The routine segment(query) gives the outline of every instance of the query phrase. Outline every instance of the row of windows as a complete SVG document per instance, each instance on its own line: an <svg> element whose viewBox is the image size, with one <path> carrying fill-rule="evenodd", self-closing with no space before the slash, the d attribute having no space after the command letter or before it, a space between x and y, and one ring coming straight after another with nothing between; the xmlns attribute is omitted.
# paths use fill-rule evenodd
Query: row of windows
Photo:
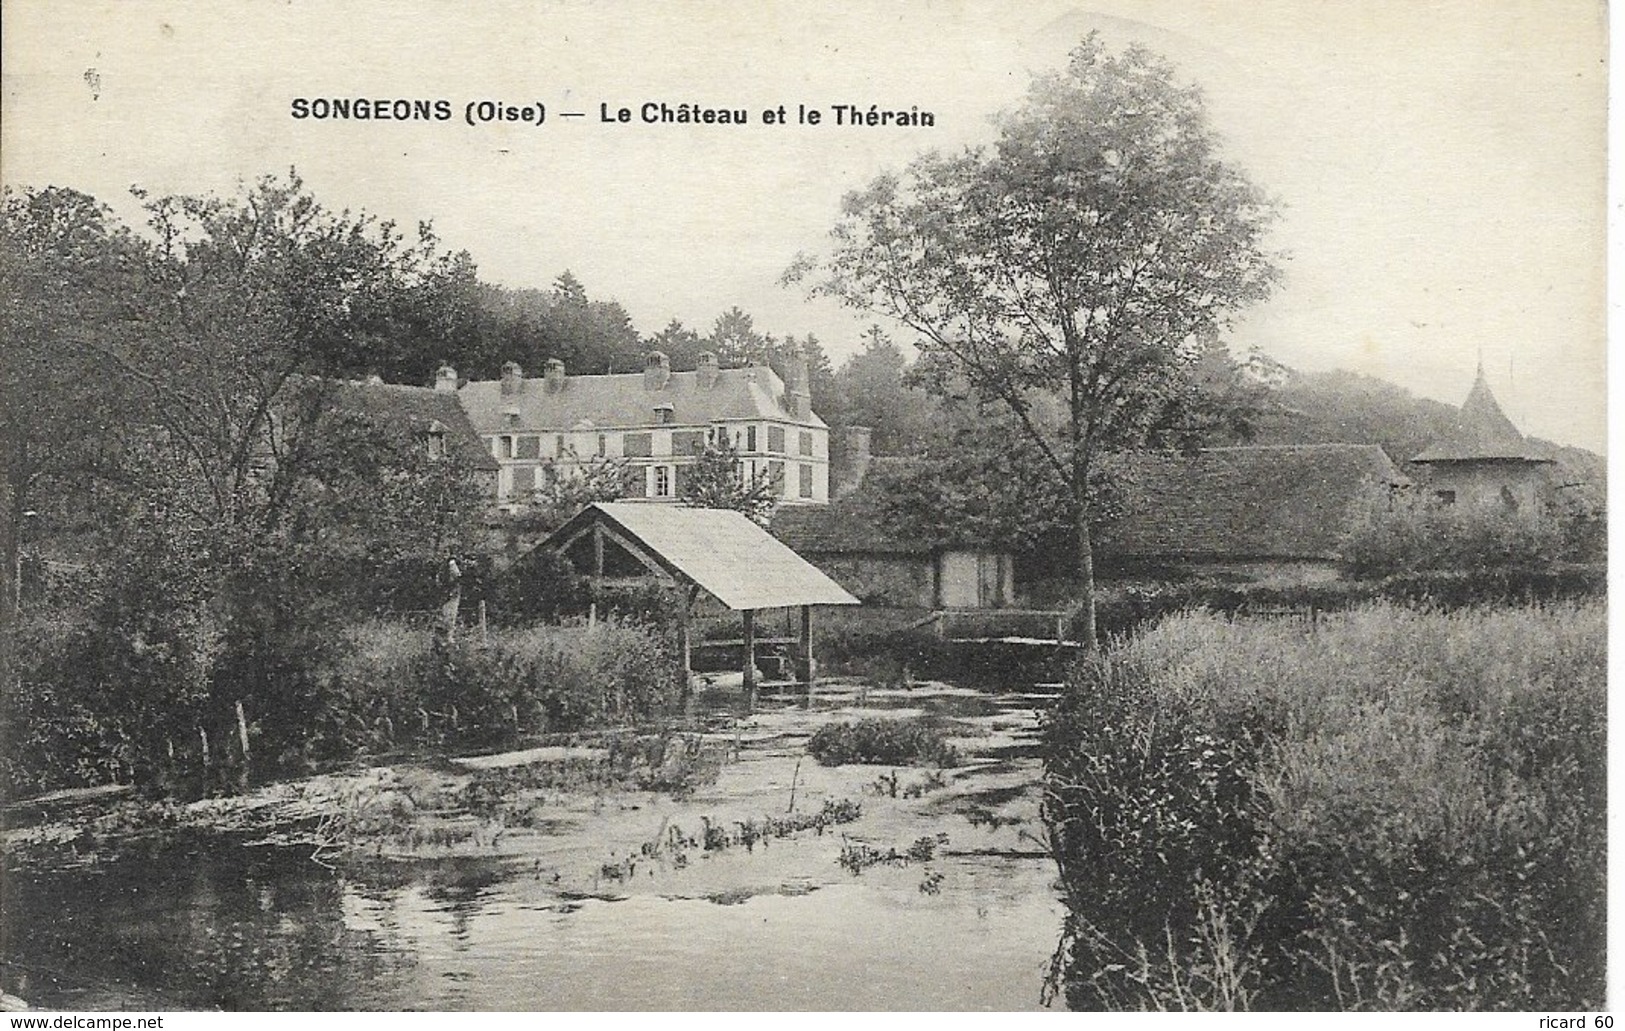
<svg viewBox="0 0 1625 1031"><path fill-rule="evenodd" d="M679 496L689 467L685 465L653 465L646 485L647 497L670 498ZM555 474L549 466L513 466L510 495L518 497L548 486ZM797 463L797 497L811 500L814 496L814 466L804 463ZM767 480L775 486L775 491L782 494L786 474L785 463L781 461L771 461L766 464Z"/></svg>
<svg viewBox="0 0 1625 1031"><path fill-rule="evenodd" d="M492 438L493 455L500 459L535 460L543 457L543 435L505 435ZM718 426L708 430L689 430L673 431L671 454L676 455L696 455L701 453L708 442L727 439L727 428ZM653 457L653 434L649 432L629 432L622 437L622 454L627 457ZM783 426L769 425L766 434L766 451L770 453L786 453L786 432ZM574 453L563 433L551 436L551 457L563 458ZM814 434L810 431L799 431L798 450L802 457L814 456ZM756 452L758 448L758 426L750 425L745 428L742 444L744 452ZM598 433L596 443L596 454L601 457L607 456L607 434Z"/></svg>
<svg viewBox="0 0 1625 1031"><path fill-rule="evenodd" d="M657 498L677 497L681 494L688 467L683 465L657 465L652 467L649 496ZM814 496L814 470L812 465L798 463L798 497L811 500ZM785 474L785 463L774 461L767 464L767 479L782 494Z"/></svg>

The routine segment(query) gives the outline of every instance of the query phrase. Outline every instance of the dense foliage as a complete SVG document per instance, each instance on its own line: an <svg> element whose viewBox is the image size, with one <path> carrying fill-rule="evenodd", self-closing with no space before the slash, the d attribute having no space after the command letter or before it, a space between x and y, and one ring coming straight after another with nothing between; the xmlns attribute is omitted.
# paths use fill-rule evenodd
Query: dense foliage
<svg viewBox="0 0 1625 1031"><path fill-rule="evenodd" d="M1606 869L1605 618L1600 603L1437 612L1374 605L1312 623L1289 620L1230 621L1203 613L1178 616L1079 665L1063 704L1047 722L1045 816L1068 907L1055 984L1074 1008L1433 1009L1576 1009L1603 1004Z"/></svg>
<svg viewBox="0 0 1625 1031"><path fill-rule="evenodd" d="M550 480L521 525L482 527L483 496L465 464L435 453L428 414L407 416L359 380L375 373L394 383L427 384L442 361L487 379L508 359L535 370L554 357L578 374L636 370L652 344L691 365L706 348L733 362L807 360L814 392L828 388L832 372L815 339L773 338L733 308L704 337L675 324L645 340L615 302L596 301L566 272L547 290L508 290L480 282L470 256L444 252L427 223L408 233L372 215L325 207L294 174L264 177L228 196L153 196L137 190L147 225L134 231L93 198L65 189L6 191L0 223L0 335L8 358L0 379L0 754L49 744L53 754L11 760L9 789L171 776L187 766L189 749L241 780L245 735L256 774L315 749L309 719L335 703L325 671L355 646L344 629L369 613L438 610L460 586L464 599L510 602L508 615L561 616L580 599L561 573L555 597L508 597L493 588L491 569L589 502L622 496L629 471L624 460L588 462L588 476ZM25 596L12 576L29 569L36 588ZM68 570L49 591L39 570Z"/></svg>
<svg viewBox="0 0 1625 1031"><path fill-rule="evenodd" d="M1565 505L1544 505L1534 510L1439 505L1421 497L1375 498L1359 512L1341 547L1344 567L1356 578L1371 579L1392 575L1445 571L1537 570L1550 568L1558 562L1599 562L1606 553L1606 528L1600 505L1582 505L1578 497L1564 495Z"/></svg>

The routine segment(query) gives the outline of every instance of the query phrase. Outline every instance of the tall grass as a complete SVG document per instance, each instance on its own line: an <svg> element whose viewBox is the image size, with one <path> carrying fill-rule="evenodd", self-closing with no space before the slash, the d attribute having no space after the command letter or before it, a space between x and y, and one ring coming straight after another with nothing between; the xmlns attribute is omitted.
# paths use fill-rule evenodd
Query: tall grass
<svg viewBox="0 0 1625 1031"><path fill-rule="evenodd" d="M1069 697L1046 727L1046 818L1072 915L1058 956L1062 986L1075 1006L1324 1008L1570 1008L1602 1003L1605 881L1605 618L1600 602L1431 612L1378 604L1311 621L1229 620L1206 613L1185 613L1110 648L1076 670Z"/></svg>

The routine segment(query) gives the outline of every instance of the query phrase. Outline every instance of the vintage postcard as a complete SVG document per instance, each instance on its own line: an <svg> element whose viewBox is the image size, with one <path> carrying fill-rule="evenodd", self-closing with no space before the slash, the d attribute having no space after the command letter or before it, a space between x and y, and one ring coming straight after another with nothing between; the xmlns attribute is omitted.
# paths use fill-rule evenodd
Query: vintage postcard
<svg viewBox="0 0 1625 1031"><path fill-rule="evenodd" d="M0 998L7 1009L161 1017L192 1011L1512 1011L1548 1027L1607 1027L1607 885L1605 252L1608 10L1585 0L1214 4L1151 0L852 3L54 3L6 4L0 133Z"/></svg>

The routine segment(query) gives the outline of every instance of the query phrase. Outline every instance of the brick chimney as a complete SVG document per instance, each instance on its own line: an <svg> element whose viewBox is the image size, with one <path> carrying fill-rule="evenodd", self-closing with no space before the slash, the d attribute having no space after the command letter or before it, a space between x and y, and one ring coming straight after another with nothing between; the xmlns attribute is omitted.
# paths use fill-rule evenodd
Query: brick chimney
<svg viewBox="0 0 1625 1031"><path fill-rule="evenodd" d="M809 364L805 349L798 345L789 357L787 365L786 392L786 406L793 418L804 420L810 419L811 415L810 381Z"/></svg>
<svg viewBox="0 0 1625 1031"><path fill-rule="evenodd" d="M454 367L443 363L436 371L433 386L436 391L456 391L458 387L458 374Z"/></svg>
<svg viewBox="0 0 1625 1031"><path fill-rule="evenodd" d="M553 358L547 360L544 367L546 390L550 393L557 393L563 391L565 384L565 366L561 359Z"/></svg>
<svg viewBox="0 0 1625 1031"><path fill-rule="evenodd" d="M504 396L515 395L522 391L524 380L522 369L517 362L509 361L502 366L501 373L501 384L500 393Z"/></svg>
<svg viewBox="0 0 1625 1031"><path fill-rule="evenodd" d="M839 499L853 493L861 486L872 461L871 446L872 428L851 425L844 430L841 440L844 459L837 473L833 491L834 498Z"/></svg>
<svg viewBox="0 0 1625 1031"><path fill-rule="evenodd" d="M649 391L659 391L664 389L669 381L671 373L669 359L665 353L660 351L652 351L646 356L644 374L644 388Z"/></svg>
<svg viewBox="0 0 1625 1031"><path fill-rule="evenodd" d="M710 351L703 351L698 355L697 376L697 384L700 389L709 389L714 386L718 378L718 367L716 355Z"/></svg>

